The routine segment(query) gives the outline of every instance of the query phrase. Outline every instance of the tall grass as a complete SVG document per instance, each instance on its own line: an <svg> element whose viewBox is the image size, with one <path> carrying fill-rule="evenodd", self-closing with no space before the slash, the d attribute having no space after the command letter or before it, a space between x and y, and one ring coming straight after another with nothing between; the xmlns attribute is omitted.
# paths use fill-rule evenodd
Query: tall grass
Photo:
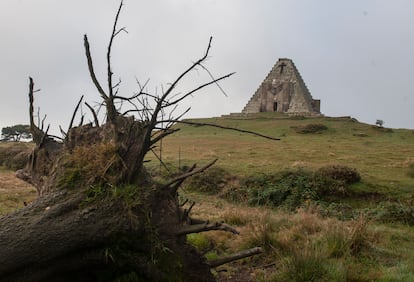
<svg viewBox="0 0 414 282"><path fill-rule="evenodd" d="M300 209L294 214L279 213L262 215L261 219L250 226L248 235L244 242L246 247L259 245L263 247L268 260L273 260L277 266L269 281L348 281L351 276L355 279L365 277L376 277L377 273L375 267L367 267L365 273L358 275L349 272L356 266L360 266L359 261L364 259L369 260L376 255L372 250L378 240L378 234L369 228L369 221L365 218L349 221L341 221L331 218L325 218L320 215L316 206L311 206L306 209Z"/></svg>

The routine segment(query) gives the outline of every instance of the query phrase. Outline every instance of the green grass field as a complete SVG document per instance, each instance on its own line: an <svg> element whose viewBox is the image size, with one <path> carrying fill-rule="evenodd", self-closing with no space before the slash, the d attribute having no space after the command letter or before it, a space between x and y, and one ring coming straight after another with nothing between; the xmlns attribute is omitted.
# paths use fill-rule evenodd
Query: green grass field
<svg viewBox="0 0 414 282"><path fill-rule="evenodd" d="M218 193L205 193L185 187L180 191L181 197L197 202L192 211L193 217L224 221L235 226L242 234L238 236L218 231L190 235L187 239L210 259L255 246L262 246L264 254L217 268L217 279L224 281L414 281L414 135L414 130L379 128L375 126L361 123L351 118L307 118L265 113L250 117L214 118L191 120L253 131L282 139L274 141L243 133L211 127L179 125L180 131L166 139L154 149L169 169L168 173L153 154L149 153L147 166L155 173L167 174L176 172L180 168L196 163L201 165L218 158L216 166L229 174L224 182L237 192L243 180L252 176L271 175L289 169L303 169L314 171L327 165L342 165L357 169L362 181L349 185L347 194L322 197L319 201L304 201L299 207L292 210L266 205L252 205L242 201L229 201ZM0 213L5 213L20 207L22 202L35 197L33 189L17 182L10 182L13 177L12 171L3 169L0 173ZM324 125L328 129L315 133L298 133L305 125ZM18 185L27 194L15 194Z"/></svg>

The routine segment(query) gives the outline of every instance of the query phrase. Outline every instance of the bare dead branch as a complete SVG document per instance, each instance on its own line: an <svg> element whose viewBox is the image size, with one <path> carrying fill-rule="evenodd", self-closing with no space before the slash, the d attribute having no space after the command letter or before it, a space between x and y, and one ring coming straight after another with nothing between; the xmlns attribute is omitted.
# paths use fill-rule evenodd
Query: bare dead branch
<svg viewBox="0 0 414 282"><path fill-rule="evenodd" d="M209 261L208 262L209 266L214 268L230 262L238 260L256 255L262 253L262 249L260 247L257 247L242 251L241 251L237 253L221 258Z"/></svg>
<svg viewBox="0 0 414 282"><path fill-rule="evenodd" d="M168 187L171 187L169 188L172 193L175 193L185 180L187 178L183 178L181 179L174 184ZM191 172L196 168L196 164L194 164L185 172L187 173Z"/></svg>
<svg viewBox="0 0 414 282"><path fill-rule="evenodd" d="M146 111L148 109L132 109L128 110L122 113L123 116L128 115L130 113L136 112L137 113Z"/></svg>
<svg viewBox="0 0 414 282"><path fill-rule="evenodd" d="M175 129L165 129L161 131L157 131L160 132L156 137L152 138L151 143L151 145L155 144L159 141L166 137L167 136L172 134L180 130L179 128Z"/></svg>
<svg viewBox="0 0 414 282"><path fill-rule="evenodd" d="M171 180L171 181L164 185L164 187L169 187L179 181L184 180L189 177L195 174L200 173L207 169L216 163L218 159L215 159L206 165L198 169L187 172Z"/></svg>
<svg viewBox="0 0 414 282"><path fill-rule="evenodd" d="M200 63L199 65L205 70L213 81L216 80L209 70L204 65ZM228 97L228 96L217 81L216 81L215 85L216 83L216 85L220 90L224 96Z"/></svg>
<svg viewBox="0 0 414 282"><path fill-rule="evenodd" d="M99 121L97 115L97 114L93 108L94 107L90 106L86 101L85 104L88 107L92 114L94 119L95 126L98 127L99 127Z"/></svg>
<svg viewBox="0 0 414 282"><path fill-rule="evenodd" d="M80 120L80 121L78 125L79 127L83 125L85 115L83 113Z"/></svg>
<svg viewBox="0 0 414 282"><path fill-rule="evenodd" d="M163 94L157 101L157 103L147 125L148 129L143 139L143 147L142 154L138 159L143 159L148 150L147 148L151 147L154 144L151 139L152 131L154 127L158 124L159 115L163 110L165 108L175 104L181 101L193 93L203 88L220 80L230 76L231 74L222 77L210 82L204 84L191 91L184 95L185 96L174 101L169 103L167 100L172 92L180 81L190 72L193 70L207 58L211 45L212 38L211 36L205 53L203 57L202 57L194 63L182 73L178 77Z"/></svg>
<svg viewBox="0 0 414 282"><path fill-rule="evenodd" d="M135 79L140 89L139 93L140 91L140 93L144 90L148 83L149 83L150 79L147 79L145 83L142 85L141 84L136 76Z"/></svg>
<svg viewBox="0 0 414 282"><path fill-rule="evenodd" d="M218 81L222 80L231 76L236 73L234 72L232 73L230 73L212 81L205 83L197 87L184 95L178 99L177 99L172 102L168 102L166 105L166 106L170 106L176 104L180 102L189 96L198 91L212 84L217 84Z"/></svg>
<svg viewBox="0 0 414 282"><path fill-rule="evenodd" d="M179 204L180 207L182 207L190 200L188 198L184 200L184 202Z"/></svg>
<svg viewBox="0 0 414 282"><path fill-rule="evenodd" d="M33 108L34 102L34 95L33 97L34 89L34 82L32 77L29 77L29 105L30 125L30 129L33 137L33 141L38 145L41 144L41 141L44 135L45 135L44 132L37 127L34 121L34 106Z"/></svg>
<svg viewBox="0 0 414 282"><path fill-rule="evenodd" d="M68 133L71 128L72 128L74 120L76 116L76 114L84 97L84 95L82 95L75 108L73 113L68 129Z"/></svg>
<svg viewBox="0 0 414 282"><path fill-rule="evenodd" d="M126 27L123 27L119 29L114 35L115 38L120 32L122 32L128 33L128 31L126 29Z"/></svg>
<svg viewBox="0 0 414 282"><path fill-rule="evenodd" d="M48 137L54 139L56 139L60 141L64 141L64 138L63 138L59 136L48 134Z"/></svg>
<svg viewBox="0 0 414 282"><path fill-rule="evenodd" d="M194 63L186 70L174 81L163 95L161 98L161 101L164 101L169 95L179 82L190 72L198 65L206 59L208 55L209 51L211 47L212 37L210 37L209 41L208 46L204 55L204 56Z"/></svg>
<svg viewBox="0 0 414 282"><path fill-rule="evenodd" d="M64 139L65 137L66 139L67 134L62 128L59 124L59 128L61 133Z"/></svg>
<svg viewBox="0 0 414 282"><path fill-rule="evenodd" d="M170 170L167 166L158 155L158 153L157 155L153 148L150 149L150 150L158 160L165 169L169 172L170 172Z"/></svg>
<svg viewBox="0 0 414 282"><path fill-rule="evenodd" d="M42 146L47 139L48 141L49 135L48 137L48 132L50 128L50 124L49 124L41 139L39 144L38 145L39 147L43 147Z"/></svg>
<svg viewBox="0 0 414 282"><path fill-rule="evenodd" d="M44 127L44 123L47 117L47 115L45 114L41 122L40 128L43 132Z"/></svg>
<svg viewBox="0 0 414 282"><path fill-rule="evenodd" d="M113 87L114 90L116 88L119 87L122 82L120 78L119 80Z"/></svg>
<svg viewBox="0 0 414 282"><path fill-rule="evenodd" d="M197 202L193 201L188 209L184 209L183 213L182 214L182 221L187 221L187 220L189 217L189 215L192 209L196 203Z"/></svg>
<svg viewBox="0 0 414 282"><path fill-rule="evenodd" d="M113 41L116 36L119 32L117 32L116 28L118 21L121 9L123 5L123 1L121 1L114 21L112 33L110 39L107 50L107 77L109 98L113 100L113 90L114 88L112 84L112 76L113 74L111 68L111 52Z"/></svg>
<svg viewBox="0 0 414 282"><path fill-rule="evenodd" d="M277 138L265 135L252 131L241 129L234 128L232 127L222 126L217 124L207 123L203 123L193 122L184 120L178 121L180 120L171 120L171 122L179 123L194 126L208 126L222 129L235 131L243 133L245 133L260 137L267 139L278 141L281 138ZM168 122L170 120L165 120L161 121L157 121L160 123L164 122Z"/></svg>
<svg viewBox="0 0 414 282"><path fill-rule="evenodd" d="M219 230L233 233L234 234L239 234L239 232L231 226L221 222L215 222L211 223L207 222L205 223L193 225L187 225L180 228L175 234L178 236L209 231L214 230Z"/></svg>
<svg viewBox="0 0 414 282"><path fill-rule="evenodd" d="M90 47L87 36L85 33L84 38L84 45L87 59L89 72L92 80L94 84L101 96L105 101L109 98L108 97L107 95L101 86L99 82L96 77L93 66L93 63L90 51Z"/></svg>
<svg viewBox="0 0 414 282"><path fill-rule="evenodd" d="M40 115L40 107L38 107L37 110L37 125L43 132L43 128L41 127L39 126L41 126Z"/></svg>

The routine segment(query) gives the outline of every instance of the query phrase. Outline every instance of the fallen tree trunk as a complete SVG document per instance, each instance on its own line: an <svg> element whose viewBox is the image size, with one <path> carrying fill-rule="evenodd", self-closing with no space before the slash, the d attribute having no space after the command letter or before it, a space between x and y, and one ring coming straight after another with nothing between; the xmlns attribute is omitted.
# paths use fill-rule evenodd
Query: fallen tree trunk
<svg viewBox="0 0 414 282"><path fill-rule="evenodd" d="M145 191L141 188L136 190L129 199L122 195L117 196L108 191L88 201L88 191L83 190L54 192L43 197L13 214L3 217L0 221L0 281L110 281L130 273L147 281L164 281L169 277L174 277L179 281L214 281L206 262L186 243L185 237L175 235L184 224L178 220L176 199L163 193ZM140 202L129 207L128 202Z"/></svg>
<svg viewBox="0 0 414 282"><path fill-rule="evenodd" d="M186 238L188 222L188 215L178 203L177 192L179 185L191 171L186 172L184 177L174 179L166 184L156 183L142 170L137 182L122 183L119 179L118 169L122 167L119 152L114 150L114 144L106 140L108 126L97 128L87 126L73 129L64 145L48 139L37 145L25 170L19 173L29 179L38 189L40 198L17 212L3 217L0 221L0 281L85 281L98 280L107 281L127 275L133 275L149 281L162 281L174 276L178 281L213 281L208 264L193 248L186 243ZM220 229L219 225L208 230ZM126 161L122 159L122 165L128 165ZM135 138L139 133L130 133ZM140 128L138 125L129 128Z"/></svg>

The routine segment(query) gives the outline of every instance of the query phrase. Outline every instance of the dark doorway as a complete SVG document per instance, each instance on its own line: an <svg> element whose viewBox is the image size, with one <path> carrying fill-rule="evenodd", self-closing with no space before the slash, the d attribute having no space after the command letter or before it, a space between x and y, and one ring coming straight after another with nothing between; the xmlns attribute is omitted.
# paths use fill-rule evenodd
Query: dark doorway
<svg viewBox="0 0 414 282"><path fill-rule="evenodd" d="M273 111L276 112L277 112L277 108L278 104L279 103L275 102L273 104Z"/></svg>

